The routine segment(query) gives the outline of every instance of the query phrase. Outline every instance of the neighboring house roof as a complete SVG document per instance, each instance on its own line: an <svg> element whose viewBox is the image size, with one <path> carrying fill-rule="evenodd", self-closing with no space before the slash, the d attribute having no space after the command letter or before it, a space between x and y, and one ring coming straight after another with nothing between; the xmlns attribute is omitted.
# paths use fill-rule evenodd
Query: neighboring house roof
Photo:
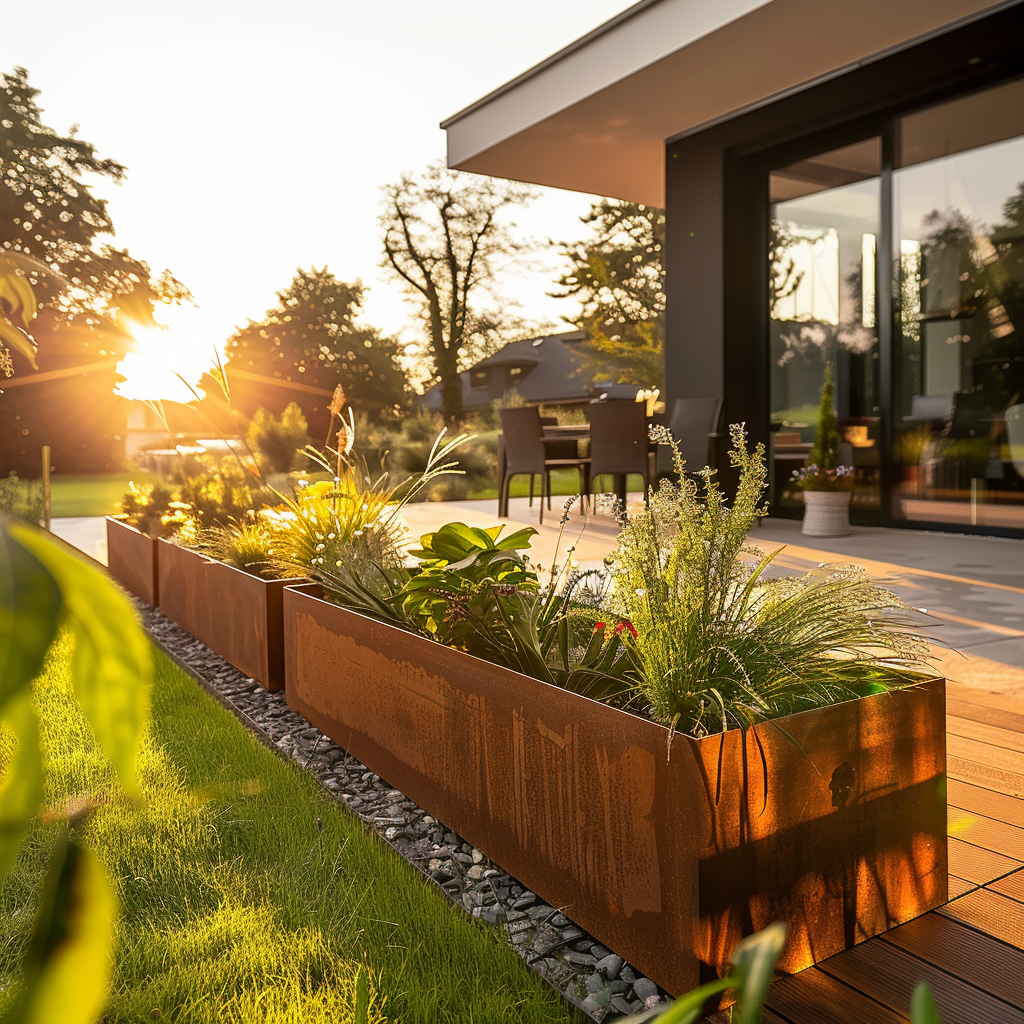
<svg viewBox="0 0 1024 1024"><path fill-rule="evenodd" d="M512 342L460 374L464 409L470 410L482 408L501 398L505 390L513 386L527 404L556 404L588 401L594 389L591 381L580 375L579 370L583 359L582 344L587 337L584 331L573 331ZM434 385L419 400L426 408L438 410L442 407L440 385ZM471 379L482 372L487 373L486 384L474 388ZM511 381L507 372L519 369L520 373Z"/></svg>
<svg viewBox="0 0 1024 1024"><path fill-rule="evenodd" d="M999 8L992 0L863 0L829 3L813 0L643 0L442 123L447 135L449 167L664 207L665 142L812 86L843 71L873 61Z"/></svg>

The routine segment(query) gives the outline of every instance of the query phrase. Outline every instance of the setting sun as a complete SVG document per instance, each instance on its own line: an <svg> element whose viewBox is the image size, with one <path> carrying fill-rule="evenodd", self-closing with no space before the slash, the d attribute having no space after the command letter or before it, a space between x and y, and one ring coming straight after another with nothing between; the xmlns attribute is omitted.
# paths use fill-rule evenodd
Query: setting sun
<svg viewBox="0 0 1024 1024"><path fill-rule="evenodd" d="M156 329L141 329L135 332L135 346L118 365L118 373L125 378L116 388L117 395L133 400L165 400L189 402L195 397L186 384L196 386L201 376L213 363L215 343L206 339L199 321L199 310L189 307L172 307L171 309L159 308L156 312L160 326Z"/></svg>

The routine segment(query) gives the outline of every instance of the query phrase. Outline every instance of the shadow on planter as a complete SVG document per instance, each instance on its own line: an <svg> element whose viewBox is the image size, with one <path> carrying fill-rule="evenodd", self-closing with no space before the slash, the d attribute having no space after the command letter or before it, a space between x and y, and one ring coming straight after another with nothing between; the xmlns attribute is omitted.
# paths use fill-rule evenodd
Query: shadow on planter
<svg viewBox="0 0 1024 1024"><path fill-rule="evenodd" d="M319 598L317 588L305 585L284 591L284 630L288 704L352 754L674 995L696 987L701 971L724 970L740 937L779 919L790 925L780 969L796 971L947 901L944 681L940 679L760 725L743 736L737 730L702 740L676 734L671 743L665 727L342 609Z"/></svg>
<svg viewBox="0 0 1024 1024"><path fill-rule="evenodd" d="M160 540L158 557L159 607L162 612L235 667L271 691L284 687L282 596L285 588L296 580L265 580L165 540Z"/></svg>
<svg viewBox="0 0 1024 1024"><path fill-rule="evenodd" d="M106 521L107 561L109 574L128 592L155 607L158 601L157 541L124 522L120 517L107 516Z"/></svg>

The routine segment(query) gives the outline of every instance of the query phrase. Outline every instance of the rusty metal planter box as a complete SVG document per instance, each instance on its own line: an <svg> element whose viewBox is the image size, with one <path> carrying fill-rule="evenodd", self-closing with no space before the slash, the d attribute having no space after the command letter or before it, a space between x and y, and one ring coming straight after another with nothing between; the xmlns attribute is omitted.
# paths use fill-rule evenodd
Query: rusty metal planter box
<svg viewBox="0 0 1024 1024"><path fill-rule="evenodd" d="M284 687L282 596L285 588L296 580L265 580L165 540L159 540L159 608L170 618L234 666L271 691Z"/></svg>
<svg viewBox="0 0 1024 1024"><path fill-rule="evenodd" d="M157 606L158 597L157 541L116 517L108 516L106 522L107 558L108 570L115 580L130 593L152 606Z"/></svg>
<svg viewBox="0 0 1024 1024"><path fill-rule="evenodd" d="M744 737L737 730L702 740L673 736L662 726L352 613L321 599L309 586L284 592L287 702L369 767L675 995L696 985L701 973L724 967L739 937L779 919L789 922L789 937L780 968L796 971L947 901L944 680L939 679L759 725Z"/></svg>

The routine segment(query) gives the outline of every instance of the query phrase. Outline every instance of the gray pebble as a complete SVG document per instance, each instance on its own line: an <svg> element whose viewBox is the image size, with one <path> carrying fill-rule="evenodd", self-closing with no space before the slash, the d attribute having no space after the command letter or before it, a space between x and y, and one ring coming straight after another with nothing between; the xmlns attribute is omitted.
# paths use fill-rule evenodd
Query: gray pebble
<svg viewBox="0 0 1024 1024"><path fill-rule="evenodd" d="M624 965L623 959L616 954L611 953L596 962L596 968L610 979L617 979Z"/></svg>
<svg viewBox="0 0 1024 1024"><path fill-rule="evenodd" d="M655 983L646 977L641 976L637 978L633 985L635 996L645 1002L650 998L658 995L658 989Z"/></svg>

